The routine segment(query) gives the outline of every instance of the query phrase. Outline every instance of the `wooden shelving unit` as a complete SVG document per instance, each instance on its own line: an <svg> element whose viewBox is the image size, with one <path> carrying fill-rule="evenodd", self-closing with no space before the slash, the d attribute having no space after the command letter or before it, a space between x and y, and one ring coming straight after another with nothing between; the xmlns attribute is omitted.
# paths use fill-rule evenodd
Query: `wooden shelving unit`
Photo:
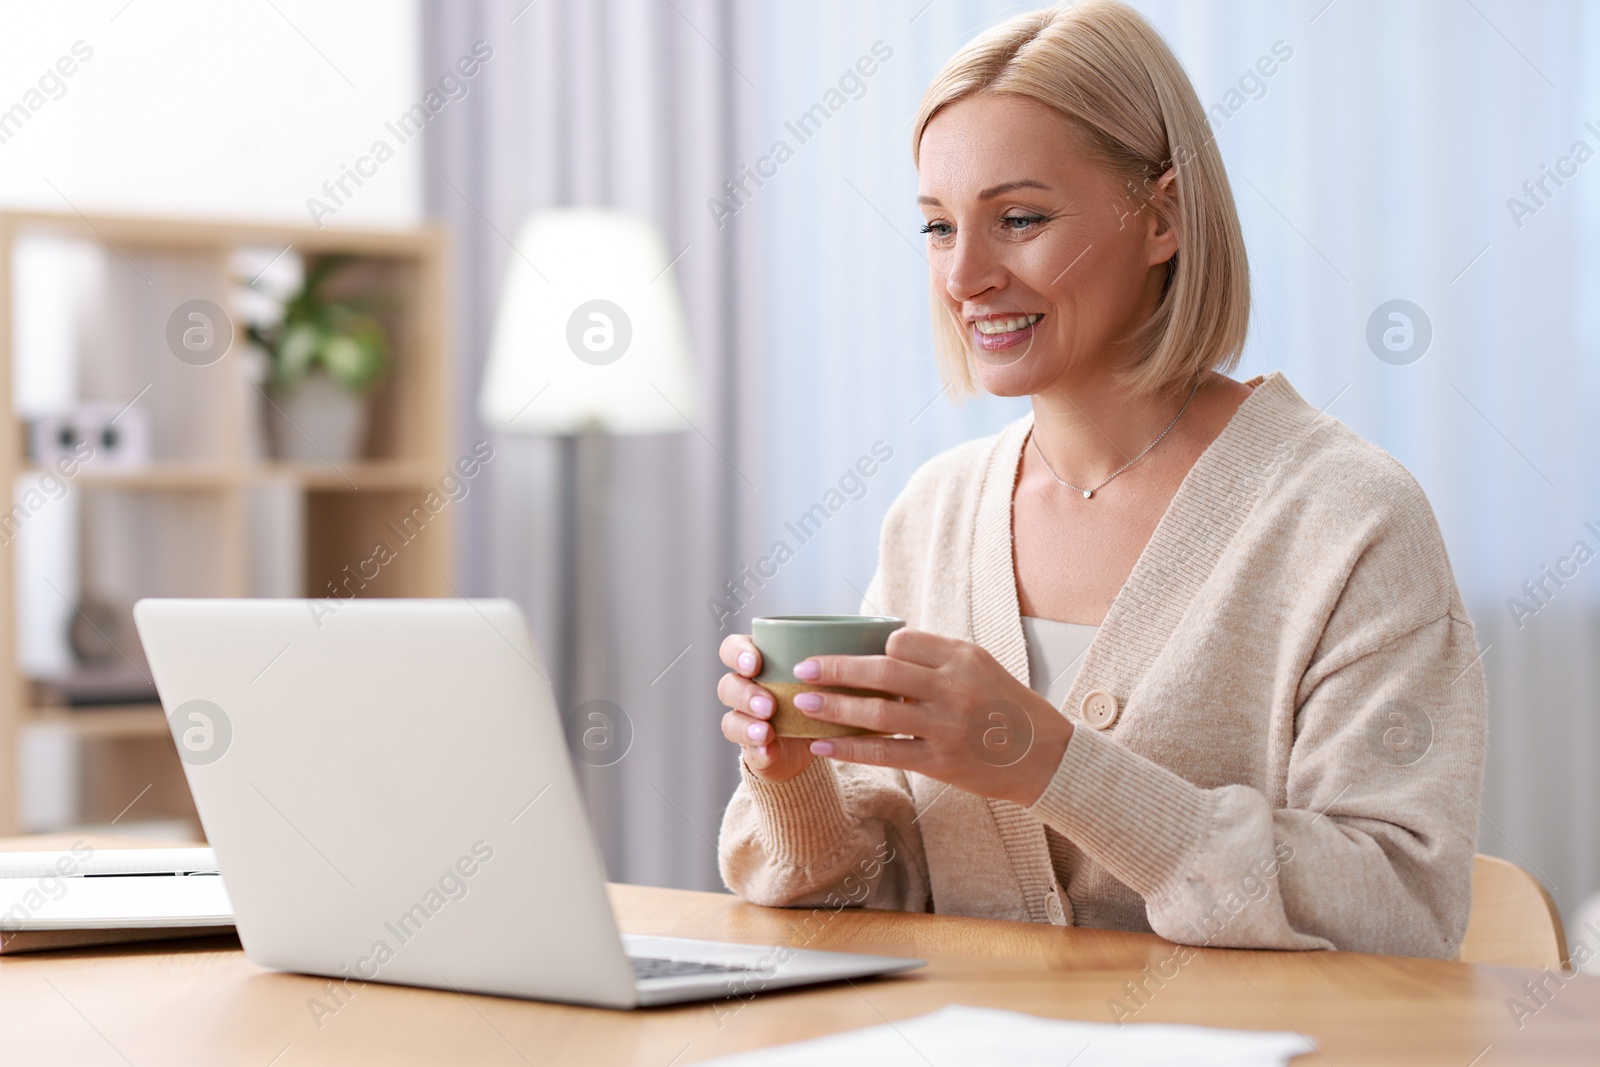
<svg viewBox="0 0 1600 1067"><path fill-rule="evenodd" d="M253 562L271 549L251 520L253 493L265 489L298 497L301 596L323 596L344 565L366 559L383 524L409 513L451 468L445 242L440 230L370 231L301 228L262 223L0 212L0 420L0 482L9 498L22 478L42 472L27 457L26 428L14 399L14 362L30 355L16 350L15 276L18 246L30 241L68 242L99 256L107 296L97 336L79 343L78 400L145 404L152 429L152 462L130 471L88 465L67 482L77 499L81 588L127 610L140 595L255 596ZM238 250L293 251L308 262L335 253L359 260L338 275L337 288L346 295L382 295L389 306L380 317L391 346L391 372L370 398L366 445L360 460L334 464L284 463L263 457L250 429L259 423L260 393L247 370L242 326L226 356L206 367L185 363L168 350L165 329L170 313L188 299L207 299L229 310L240 281L230 265ZM147 779L151 798L127 818L193 817L159 704L61 708L41 699L18 654L18 546L31 532L25 526L10 539L0 538L0 834L17 832L20 739L30 731L65 731L86 750L79 766L98 768L81 793L103 795L98 804L115 806L124 777L129 801ZM448 510L435 519L361 595L450 596ZM117 632L124 658L142 664L130 618ZM107 554L122 563L113 590L96 590ZM84 821L106 821L118 813L83 810ZM161 797L181 810L143 811Z"/></svg>

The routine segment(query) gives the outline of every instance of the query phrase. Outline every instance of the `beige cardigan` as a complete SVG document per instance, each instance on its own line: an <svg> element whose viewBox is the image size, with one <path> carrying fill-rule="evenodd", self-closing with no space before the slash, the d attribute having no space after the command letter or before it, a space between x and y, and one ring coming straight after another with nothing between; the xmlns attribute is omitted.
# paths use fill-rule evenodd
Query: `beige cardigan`
<svg viewBox="0 0 1600 1067"><path fill-rule="evenodd" d="M1476 643L1431 508L1416 482L1394 459L1307 404L1279 372L1262 379L1186 477L1104 620L1063 707L1076 728L1054 779L1031 807L982 798L918 774L819 759L789 783L765 783L746 769L724 816L718 857L726 885L756 903L785 906L866 906L1148 931L1181 943L1280 949L1332 948L1445 958L1456 954L1467 922L1485 746L1486 696ZM879 565L861 608L981 645L1026 684L1028 668L1012 559L1011 498L1030 416L929 460L892 505L883 524ZM1114 696L1114 719L1101 729L1087 724L1080 705L1097 690ZM1065 884L1052 867L1045 825L1071 842Z"/></svg>

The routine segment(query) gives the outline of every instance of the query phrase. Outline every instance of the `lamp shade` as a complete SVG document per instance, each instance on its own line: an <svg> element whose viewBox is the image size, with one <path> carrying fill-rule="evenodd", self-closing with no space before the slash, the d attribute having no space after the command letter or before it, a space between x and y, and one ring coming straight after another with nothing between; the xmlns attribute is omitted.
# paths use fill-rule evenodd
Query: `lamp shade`
<svg viewBox="0 0 1600 1067"><path fill-rule="evenodd" d="M531 216L520 229L509 263L480 396L480 414L489 427L512 432L570 434L590 427L616 434L662 433L689 430L695 407L687 333L681 301L660 232L648 221L619 211L585 208L551 210Z"/></svg>

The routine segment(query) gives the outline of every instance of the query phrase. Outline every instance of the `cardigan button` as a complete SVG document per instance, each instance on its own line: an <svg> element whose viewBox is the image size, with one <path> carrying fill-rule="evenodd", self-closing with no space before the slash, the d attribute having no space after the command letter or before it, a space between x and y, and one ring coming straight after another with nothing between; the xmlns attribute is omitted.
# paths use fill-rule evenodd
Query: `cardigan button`
<svg viewBox="0 0 1600 1067"><path fill-rule="evenodd" d="M1046 909L1049 920L1052 924L1060 926L1068 925L1058 889L1052 888L1046 898Z"/></svg>
<svg viewBox="0 0 1600 1067"><path fill-rule="evenodd" d="M1104 730L1113 725L1118 718L1119 708L1116 698L1109 692L1102 690L1093 690L1084 697L1081 707L1082 715L1085 722L1095 729Z"/></svg>

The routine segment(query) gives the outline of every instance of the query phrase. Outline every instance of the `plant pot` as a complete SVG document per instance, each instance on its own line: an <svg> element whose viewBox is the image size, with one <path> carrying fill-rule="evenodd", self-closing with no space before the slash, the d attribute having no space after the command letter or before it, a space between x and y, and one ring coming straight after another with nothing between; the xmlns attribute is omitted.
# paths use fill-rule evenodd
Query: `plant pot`
<svg viewBox="0 0 1600 1067"><path fill-rule="evenodd" d="M338 464L359 458L366 425L367 398L340 385L320 371L313 371L289 388L275 386L270 390L267 417L274 458L282 461Z"/></svg>

